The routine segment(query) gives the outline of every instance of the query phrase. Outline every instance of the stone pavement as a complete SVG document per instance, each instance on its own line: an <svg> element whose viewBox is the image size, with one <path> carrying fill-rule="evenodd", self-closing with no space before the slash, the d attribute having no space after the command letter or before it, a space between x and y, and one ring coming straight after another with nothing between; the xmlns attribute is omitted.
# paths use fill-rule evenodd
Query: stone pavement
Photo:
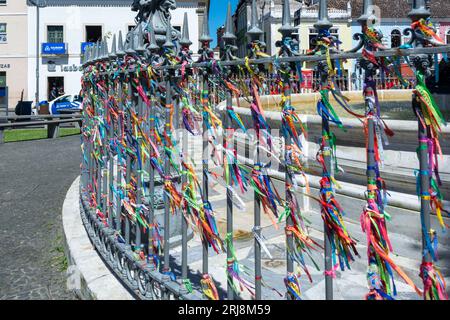
<svg viewBox="0 0 450 320"><path fill-rule="evenodd" d="M79 166L81 161L80 142L80 136L72 136L50 140L43 140L12 143L0 145L0 299L75 299L74 295L66 289L66 272L67 262L64 254L62 233L61 212L63 202L67 191L74 180L79 174Z"/></svg>

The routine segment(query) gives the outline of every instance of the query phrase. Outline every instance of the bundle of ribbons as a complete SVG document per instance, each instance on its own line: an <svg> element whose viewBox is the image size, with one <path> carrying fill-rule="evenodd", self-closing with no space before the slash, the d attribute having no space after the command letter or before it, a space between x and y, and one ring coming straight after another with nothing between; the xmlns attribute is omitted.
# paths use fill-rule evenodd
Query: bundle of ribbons
<svg viewBox="0 0 450 320"><path fill-rule="evenodd" d="M422 128L424 129L424 134L419 136L419 144L418 153L425 149L428 154L427 161L428 169L424 171L420 171L416 172L417 178L417 194L420 199L429 200L424 203L430 207L431 212L435 213L442 228L444 231L448 227L443 218L443 213L450 214L443 208L443 196L439 188L442 184L439 173L439 168L438 166L439 154L442 158L442 151L440 143L440 136L442 131L442 127L447 125L438 105L437 104L426 84L426 77L423 71L419 68L415 70L416 76L416 85L414 91L416 101L413 103L414 111ZM436 231L426 229L422 210L421 214L422 230L423 237L425 241L425 247L423 253L423 260L420 269L420 276L424 283L423 296L425 300L448 300L448 296L446 292L446 284L444 278L435 264L438 260L437 245L438 240ZM434 46L443 45L442 39L436 34L436 30L430 20L421 19L412 24L412 29L422 36L430 45ZM429 190L422 190L421 183L421 179L427 179L430 187ZM439 79L439 71L438 56L435 55L435 63L436 80ZM426 259L427 255L430 259Z"/></svg>
<svg viewBox="0 0 450 320"><path fill-rule="evenodd" d="M335 179L333 172L340 170L337 162L336 151L336 139L329 126L330 122L342 129L346 130L336 111L329 100L329 94L331 93L340 106L353 115L357 115L350 108L347 103L349 101L341 92L335 81L336 74L340 73L342 68L339 61L332 61L330 55L330 50L337 50L339 43L331 36L327 30L320 30L318 38L316 52L327 56L326 67L321 70L323 82L321 83L320 96L317 106L317 112L322 118L323 127L322 136L319 149L316 158L322 168L322 178L320 181L320 195L319 199L314 199L320 203L322 218L324 222L326 234L332 249L332 262L333 266L331 270L325 270L325 275L334 277L336 269L340 267L343 272L346 268L350 269L350 262L354 260L354 255L359 256L356 247L356 241L351 237L346 228L343 218L344 212L342 208L335 197L335 187L340 187Z"/></svg>
<svg viewBox="0 0 450 320"><path fill-rule="evenodd" d="M281 77L279 84L282 93L280 106L282 113L282 132L286 142L285 149L285 157L284 162L285 168L293 185L289 185L286 181L286 199L283 203L284 211L279 217L278 222L280 223L284 218L286 222L286 226L285 231L287 236L292 236L293 243L291 248L287 243L287 253L292 260L303 270L310 282L312 282L312 278L306 263L305 255L306 253L319 271L318 267L312 258L311 251L316 250L322 247L310 237L305 222L308 222L303 215L294 192L298 187L296 174L300 174L304 177L307 194L309 191L309 187L308 180L304 171L302 160L305 156L302 151L301 136L307 137L307 131L295 109L290 103L291 99L285 94L291 92L290 87L290 74L285 70L280 69ZM288 296L293 300L300 300L301 292L299 278L295 273L289 272L284 280ZM286 143L291 140L291 144ZM300 131L296 129L300 127Z"/></svg>
<svg viewBox="0 0 450 320"><path fill-rule="evenodd" d="M381 34L366 26L363 29L364 44L363 55L363 62L366 66L363 91L366 107L366 114L363 121L363 125L366 142L367 166L367 203L360 218L362 230L366 234L367 242L367 252L368 262L367 277L369 292L366 296L366 300L393 300L397 293L394 278L393 271L397 272L419 295L420 291L404 272L399 268L389 256L392 246L388 234L386 220L391 218L386 210L387 202L387 192L386 185L380 174L380 169L383 164L383 144L388 144L388 136L395 135L381 118L379 100L373 75L378 68L383 75L388 71L387 62L381 58L375 58L374 51L385 49L381 42Z"/></svg>

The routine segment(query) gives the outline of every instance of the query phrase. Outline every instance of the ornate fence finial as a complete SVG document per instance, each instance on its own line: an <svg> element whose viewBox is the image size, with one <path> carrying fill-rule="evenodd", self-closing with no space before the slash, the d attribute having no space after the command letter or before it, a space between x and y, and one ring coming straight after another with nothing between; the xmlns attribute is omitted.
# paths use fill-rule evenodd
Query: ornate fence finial
<svg viewBox="0 0 450 320"><path fill-rule="evenodd" d="M98 54L97 59L98 57L98 61L102 61L103 59L104 45L103 40L99 40Z"/></svg>
<svg viewBox="0 0 450 320"><path fill-rule="evenodd" d="M94 59L95 49L95 44L93 45L88 48L89 50L89 56L88 63L92 63Z"/></svg>
<svg viewBox="0 0 450 320"><path fill-rule="evenodd" d="M83 67L88 64L90 56L89 58L89 47L90 49L89 45L88 48L87 46L83 55L83 59L82 63Z"/></svg>
<svg viewBox="0 0 450 320"><path fill-rule="evenodd" d="M207 42L209 46L209 43L213 40L210 36L209 23L208 13L207 12L204 16L202 31L202 33L199 39L200 42L205 43Z"/></svg>
<svg viewBox="0 0 450 320"><path fill-rule="evenodd" d="M426 9L425 2L425 0L413 0L413 4L412 9L408 14L408 16L411 20L416 21L420 20L421 18L425 19L431 16L430 10Z"/></svg>
<svg viewBox="0 0 450 320"><path fill-rule="evenodd" d="M126 46L125 53L129 55L132 55L136 53L135 48L135 38L133 32L134 31L129 31L126 38L129 40L126 42Z"/></svg>
<svg viewBox="0 0 450 320"><path fill-rule="evenodd" d="M284 0L283 3L282 25L278 30L278 31L282 34L283 38L290 37L292 37L292 35L297 29L291 25L291 19L290 4L289 0Z"/></svg>
<svg viewBox="0 0 450 320"><path fill-rule="evenodd" d="M156 38L152 20L149 24L149 29L150 37L148 49L151 51L149 52L155 52L159 50L160 48L157 43Z"/></svg>
<svg viewBox="0 0 450 320"><path fill-rule="evenodd" d="M111 53L109 54L109 58L112 59L118 58L117 57L117 39L115 34L114 33L112 42Z"/></svg>
<svg viewBox="0 0 450 320"><path fill-rule="evenodd" d="M175 46L172 40L172 29L170 25L168 25L166 29L165 43L161 46L164 48L168 48L173 49Z"/></svg>
<svg viewBox="0 0 450 320"><path fill-rule="evenodd" d="M118 42L118 47L117 56L119 57L123 57L125 55L124 46L123 40L122 31L119 31Z"/></svg>
<svg viewBox="0 0 450 320"><path fill-rule="evenodd" d="M234 57L234 52L237 51L237 47L234 44L237 38L233 31L232 19L231 10L231 2L228 2L227 17L226 16L225 28L225 32L222 37L222 38L224 42L224 53L222 57L220 58L224 61L230 61L236 59L235 55Z"/></svg>
<svg viewBox="0 0 450 320"><path fill-rule="evenodd" d="M139 54L143 54L145 50L144 39L144 35L143 28L142 24L139 24L138 31L138 41L136 51ZM133 36L134 38L134 35Z"/></svg>
<svg viewBox="0 0 450 320"><path fill-rule="evenodd" d="M104 60L108 59L109 58L109 54L108 41L106 37L105 36L102 44L102 57L100 57Z"/></svg>
<svg viewBox="0 0 450 320"><path fill-rule="evenodd" d="M93 60L94 62L98 62L99 60L99 54L100 44L98 40L94 46L94 53Z"/></svg>
<svg viewBox="0 0 450 320"><path fill-rule="evenodd" d="M319 7L319 16L318 14L319 19L317 23L313 25L315 28L319 30L327 30L331 28L333 26L331 22L329 21L328 16L328 1L326 0L320 0Z"/></svg>
<svg viewBox="0 0 450 320"><path fill-rule="evenodd" d="M256 0L252 0L251 11L251 24L250 28L247 32L247 34L250 38L252 42L261 40L261 36L265 33L260 29L259 25L258 20L258 15L256 3Z"/></svg>
<svg viewBox="0 0 450 320"><path fill-rule="evenodd" d="M222 38L226 43L228 40L228 44L237 39L237 38L233 31L233 26L231 10L231 2L228 2L227 16L226 19L225 28L225 32L222 37Z"/></svg>
<svg viewBox="0 0 450 320"><path fill-rule="evenodd" d="M182 36L180 42L179 40L180 45L184 47L189 47L191 44L192 46L192 41L190 41L189 37L189 33L188 16L186 12L185 11L184 18L182 32Z"/></svg>
<svg viewBox="0 0 450 320"><path fill-rule="evenodd" d="M204 62L209 61L214 58L213 57L213 53L214 54L211 48L210 47L210 43L214 40L210 37L209 32L209 24L208 11L204 16L203 24L202 33L199 39L201 43L201 47L199 50L200 57L198 61L200 62Z"/></svg>

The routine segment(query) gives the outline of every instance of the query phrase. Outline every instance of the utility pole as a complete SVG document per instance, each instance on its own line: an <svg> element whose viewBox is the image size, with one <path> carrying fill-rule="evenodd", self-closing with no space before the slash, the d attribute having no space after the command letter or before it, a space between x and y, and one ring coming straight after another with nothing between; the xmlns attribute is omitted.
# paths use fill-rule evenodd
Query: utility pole
<svg viewBox="0 0 450 320"><path fill-rule="evenodd" d="M39 103L40 89L39 91L40 69L39 59L40 57L40 8L42 8L46 7L46 1L44 0L30 0L30 3L36 6L36 89L35 93L36 107L38 107Z"/></svg>

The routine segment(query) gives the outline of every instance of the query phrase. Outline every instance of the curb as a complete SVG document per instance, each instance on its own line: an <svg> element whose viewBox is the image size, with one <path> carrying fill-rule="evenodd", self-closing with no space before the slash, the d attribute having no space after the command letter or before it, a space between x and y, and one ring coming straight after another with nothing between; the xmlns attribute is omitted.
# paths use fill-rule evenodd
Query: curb
<svg viewBox="0 0 450 320"><path fill-rule="evenodd" d="M106 266L92 244L88 236L81 219L79 197L79 188L80 176L73 183L67 192L62 211L62 217L66 254L69 263L69 267L67 272L68 278L67 285L69 290L72 290L80 299L87 300L134 300L130 293L128 292Z"/></svg>

